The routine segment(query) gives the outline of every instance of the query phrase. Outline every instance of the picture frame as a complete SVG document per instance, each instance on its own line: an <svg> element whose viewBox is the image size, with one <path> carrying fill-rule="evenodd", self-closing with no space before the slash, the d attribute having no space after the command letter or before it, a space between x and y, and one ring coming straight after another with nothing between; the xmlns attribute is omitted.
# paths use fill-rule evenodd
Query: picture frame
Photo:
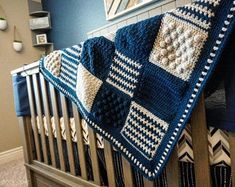
<svg viewBox="0 0 235 187"><path fill-rule="evenodd" d="M37 44L46 44L47 42L47 35L45 34L40 34L36 35L36 40Z"/></svg>
<svg viewBox="0 0 235 187"><path fill-rule="evenodd" d="M102 0L104 1L104 5L105 9L106 20L112 20L118 17L123 16L123 15L131 12L141 8L152 3L159 1L160 0Z"/></svg>

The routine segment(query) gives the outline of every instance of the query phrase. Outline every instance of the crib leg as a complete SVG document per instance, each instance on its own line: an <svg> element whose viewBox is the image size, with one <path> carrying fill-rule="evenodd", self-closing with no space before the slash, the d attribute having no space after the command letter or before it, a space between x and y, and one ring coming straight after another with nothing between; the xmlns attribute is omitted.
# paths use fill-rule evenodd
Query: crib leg
<svg viewBox="0 0 235 187"><path fill-rule="evenodd" d="M209 159L208 140L208 136L207 138L208 132L206 123L205 108L205 103L203 95L199 102L192 115L191 120L192 134L193 144L194 158L195 176L196 186L199 187L209 187L211 186L210 165Z"/></svg>
<svg viewBox="0 0 235 187"><path fill-rule="evenodd" d="M173 152L172 153L166 168L167 182L168 186L173 187L178 187L180 186L179 175L179 170L178 157L177 148L175 147Z"/></svg>
<svg viewBox="0 0 235 187"><path fill-rule="evenodd" d="M230 151L231 165L231 169L232 183L232 187L235 187L235 133L230 132L229 135Z"/></svg>
<svg viewBox="0 0 235 187"><path fill-rule="evenodd" d="M124 181L125 187L134 187L134 183L133 178L132 169L130 164L123 156L122 159L122 165L123 169Z"/></svg>
<svg viewBox="0 0 235 187"><path fill-rule="evenodd" d="M20 117L18 118L19 122L20 131L23 147L25 163L30 164L31 164L33 159L33 155L32 132L31 120L29 116L25 117ZM26 171L28 183L28 186L32 187L35 186L34 183L33 178L32 171L26 167Z"/></svg>
<svg viewBox="0 0 235 187"><path fill-rule="evenodd" d="M146 178L142 179L144 180L144 187L154 187L154 181L151 181Z"/></svg>

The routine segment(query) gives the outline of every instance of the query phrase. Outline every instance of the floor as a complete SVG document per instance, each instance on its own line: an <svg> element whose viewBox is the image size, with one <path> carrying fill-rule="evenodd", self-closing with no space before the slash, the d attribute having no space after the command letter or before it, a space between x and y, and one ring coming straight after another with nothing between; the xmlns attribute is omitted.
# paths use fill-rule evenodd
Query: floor
<svg viewBox="0 0 235 187"><path fill-rule="evenodd" d="M23 157L9 162L3 163L5 164L0 164L0 187L27 187L26 171L25 170Z"/></svg>

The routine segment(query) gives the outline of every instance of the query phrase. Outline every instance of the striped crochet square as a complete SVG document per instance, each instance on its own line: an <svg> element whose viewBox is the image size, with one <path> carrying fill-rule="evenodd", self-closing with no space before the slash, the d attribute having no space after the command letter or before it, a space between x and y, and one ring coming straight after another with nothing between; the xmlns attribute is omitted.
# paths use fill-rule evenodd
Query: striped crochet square
<svg viewBox="0 0 235 187"><path fill-rule="evenodd" d="M111 66L110 71L106 80L108 83L120 90L131 97L133 96L134 92L135 89L138 82L138 79L140 74L140 70L142 66L139 62L133 60L127 57L121 53L117 51L116 50L112 65Z"/></svg>
<svg viewBox="0 0 235 187"><path fill-rule="evenodd" d="M127 117L126 122L124 126L121 131L122 136L126 139L126 141L134 147L145 157L149 160L151 160L156 153L158 147L162 140L162 139L167 131L169 124L159 118L146 109L135 102L132 102L131 105L129 113Z"/></svg>
<svg viewBox="0 0 235 187"><path fill-rule="evenodd" d="M62 82L68 86L70 88L75 91L76 89L77 70L81 55L82 50L82 46L80 43L79 45L75 45L70 48L67 48L61 51L61 70L59 78L61 82Z"/></svg>

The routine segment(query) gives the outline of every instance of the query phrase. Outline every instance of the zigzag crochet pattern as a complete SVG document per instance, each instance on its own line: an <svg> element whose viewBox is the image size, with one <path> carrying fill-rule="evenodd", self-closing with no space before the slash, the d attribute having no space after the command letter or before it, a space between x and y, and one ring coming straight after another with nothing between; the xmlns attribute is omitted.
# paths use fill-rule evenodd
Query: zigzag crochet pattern
<svg viewBox="0 0 235 187"><path fill-rule="evenodd" d="M211 74L221 59L224 47L228 42L235 27L235 0L197 0L193 3L166 13L123 28L117 31L114 42L102 37L92 38L80 44L61 50L57 50L40 60L40 70L47 80L53 84L56 88L75 103L86 122L98 133L111 143L119 151L126 157L128 161L146 177L153 180L160 174L166 163L199 98Z"/></svg>

